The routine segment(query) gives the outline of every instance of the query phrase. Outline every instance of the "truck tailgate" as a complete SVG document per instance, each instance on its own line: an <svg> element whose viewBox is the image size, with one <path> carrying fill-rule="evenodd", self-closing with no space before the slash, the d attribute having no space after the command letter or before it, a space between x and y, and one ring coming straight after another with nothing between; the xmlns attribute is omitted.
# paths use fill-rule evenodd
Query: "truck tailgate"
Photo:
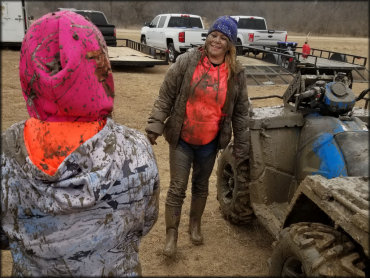
<svg viewBox="0 0 370 278"><path fill-rule="evenodd" d="M96 25L101 32L104 36L114 36L115 34L115 25L108 24L106 25L100 25L96 24Z"/></svg>
<svg viewBox="0 0 370 278"><path fill-rule="evenodd" d="M193 44L200 44L198 45L204 44L207 34L208 31L203 29L186 29L185 32L185 43L190 42Z"/></svg>
<svg viewBox="0 0 370 278"><path fill-rule="evenodd" d="M287 32L285 31L259 30L254 32L254 41L250 43L252 44L250 45L276 45L277 42L286 40L286 36ZM248 42L248 37L247 40Z"/></svg>

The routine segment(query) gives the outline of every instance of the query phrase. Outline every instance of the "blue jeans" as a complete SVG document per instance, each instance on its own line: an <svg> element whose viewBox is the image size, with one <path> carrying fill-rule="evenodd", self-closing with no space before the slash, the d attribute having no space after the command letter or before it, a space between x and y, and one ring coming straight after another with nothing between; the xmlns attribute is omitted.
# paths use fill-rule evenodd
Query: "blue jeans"
<svg viewBox="0 0 370 278"><path fill-rule="evenodd" d="M176 146L170 146L169 152L170 160L170 186L167 193L166 204L172 206L182 206L185 198L191 167L193 168L192 179L192 198L206 198L208 195L208 190L209 178L212 172L214 166L217 153L217 138L207 144L198 146L186 143L181 138Z"/></svg>

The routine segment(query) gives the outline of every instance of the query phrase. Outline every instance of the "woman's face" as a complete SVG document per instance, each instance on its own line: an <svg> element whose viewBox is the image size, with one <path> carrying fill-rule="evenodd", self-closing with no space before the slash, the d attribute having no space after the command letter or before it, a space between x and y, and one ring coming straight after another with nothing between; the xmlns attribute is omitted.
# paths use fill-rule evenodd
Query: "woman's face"
<svg viewBox="0 0 370 278"><path fill-rule="evenodd" d="M226 53L228 49L228 38L222 33L217 31L213 31L215 32L210 33L207 38L208 41L207 48L208 55L214 58L224 58Z"/></svg>

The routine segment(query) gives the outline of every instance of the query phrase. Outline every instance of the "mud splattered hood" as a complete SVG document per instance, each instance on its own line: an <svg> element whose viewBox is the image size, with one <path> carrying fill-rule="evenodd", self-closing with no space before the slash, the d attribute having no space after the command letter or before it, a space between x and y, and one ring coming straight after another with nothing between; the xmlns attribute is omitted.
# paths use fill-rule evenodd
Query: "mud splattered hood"
<svg viewBox="0 0 370 278"><path fill-rule="evenodd" d="M70 11L63 11L47 14L33 23L25 36L22 45L19 69L22 90L26 103L29 115L44 121L93 121L102 119L111 113L113 107L114 87L113 78L106 45L103 37L97 27L80 15Z"/></svg>
<svg viewBox="0 0 370 278"><path fill-rule="evenodd" d="M16 276L55 277L65 276L69 277L76 276L92 277L98 275L123 277L140 274L140 266L137 252L141 236L146 234L154 224L158 215L159 178L154 154L146 137L138 131L117 124L109 117L106 124L102 130L83 144L65 159L54 176L49 176L37 168L29 159L23 140L24 122L17 123L8 129L2 136L2 151L1 220L2 226L9 239L13 257Z"/></svg>
<svg viewBox="0 0 370 278"><path fill-rule="evenodd" d="M113 184L122 174L122 168L130 172L130 168L124 166L125 162L123 153L120 158L116 150L118 138L111 132L115 124L109 117L106 126L97 134L83 144L63 161L55 175L50 176L39 169L30 161L23 139L23 130L24 122L13 125L5 134L3 140L4 153L9 157L13 157L12 167L8 167L10 171L17 171L20 183L20 196L27 192L28 196L21 199L32 206L37 204L39 210L53 214L65 213L89 207L96 204ZM6 180L9 176L4 172L2 178ZM122 137L120 141L125 141Z"/></svg>

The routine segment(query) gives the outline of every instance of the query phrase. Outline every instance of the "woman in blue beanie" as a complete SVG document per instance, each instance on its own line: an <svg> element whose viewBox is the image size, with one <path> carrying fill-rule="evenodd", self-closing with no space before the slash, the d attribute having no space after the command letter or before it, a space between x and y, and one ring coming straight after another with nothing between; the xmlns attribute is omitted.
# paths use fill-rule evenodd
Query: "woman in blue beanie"
<svg viewBox="0 0 370 278"><path fill-rule="evenodd" d="M163 134L169 144L170 186L167 195L165 208L166 238L164 254L171 257L176 253L178 232L182 206L186 193L190 172L192 167L192 192L189 227L190 238L193 244L198 245L203 243L203 237L201 233L201 218L205 207L208 194L209 178L212 172L218 150L225 148L230 141L233 131L234 139L234 154L239 163L247 157L249 146L247 124L249 112L249 105L244 71L236 59L237 22L229 16L222 16L217 19L210 28L204 45L193 49L179 56L176 62L169 69L161 86L158 97L155 102L147 123L146 131L151 144L156 144L157 137Z"/></svg>

